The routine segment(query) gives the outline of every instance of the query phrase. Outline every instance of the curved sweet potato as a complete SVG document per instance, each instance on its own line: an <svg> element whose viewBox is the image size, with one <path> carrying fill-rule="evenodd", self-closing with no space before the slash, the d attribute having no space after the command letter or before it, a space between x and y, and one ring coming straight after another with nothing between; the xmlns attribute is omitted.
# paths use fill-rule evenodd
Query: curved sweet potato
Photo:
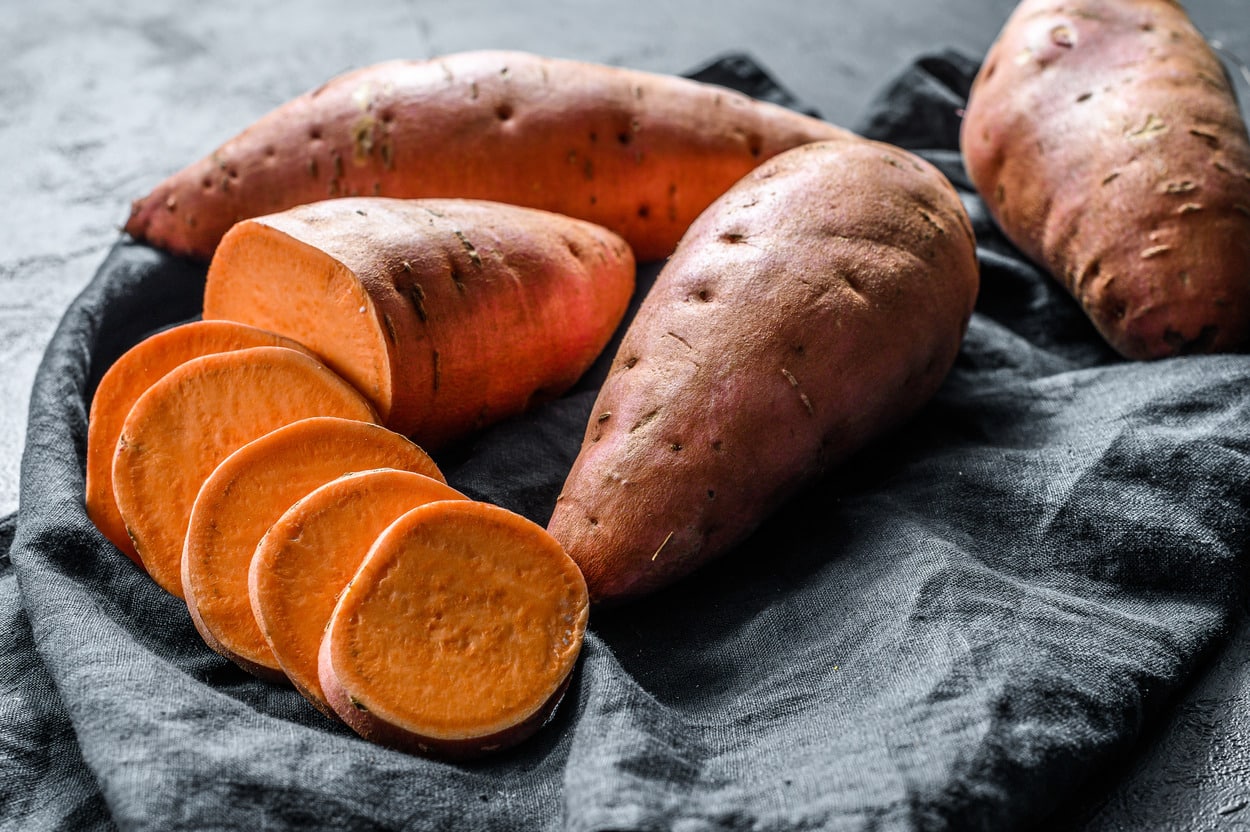
<svg viewBox="0 0 1250 832"><path fill-rule="evenodd" d="M114 454L124 421L135 401L158 379L187 360L208 354L260 346L280 346L300 350L305 349L295 341L257 328L226 321L196 321L167 329L148 337L122 355L103 375L91 402L88 426L85 501L88 515L100 531L135 563L142 567L142 562L128 535L113 494L112 469Z"/></svg>
<svg viewBox="0 0 1250 832"><path fill-rule="evenodd" d="M320 416L292 422L244 444L220 462L200 487L190 513L181 560L181 582L188 608L197 630L211 648L257 676L273 680L285 679L281 666L260 629L249 598L249 568L258 545L270 526L291 506L314 489L350 472L380 468L394 468L412 471L442 483L444 477L423 449L404 437L368 421Z"/></svg>
<svg viewBox="0 0 1250 832"><path fill-rule="evenodd" d="M398 469L379 469L345 475L311 491L292 506L268 530L257 546L248 571L248 592L255 618L282 672L306 699L328 716L337 718L327 701L318 677L318 652L322 637L340 594L360 566L371 545L388 526L407 511L429 502L464 498L459 492L428 476Z"/></svg>
<svg viewBox="0 0 1250 832"><path fill-rule="evenodd" d="M863 139L814 143L782 154L750 173L698 218L660 274L628 329L594 406L580 451L557 502L548 528L583 570L595 601L623 600L669 583L736 544L789 495L866 442L905 420L936 391L956 357L979 287L972 226L953 187L934 167L904 151Z"/></svg>
<svg viewBox="0 0 1250 832"><path fill-rule="evenodd" d="M1221 64L1178 2L1158 0L1024 0L1008 20L973 85L961 133L962 150L971 178L1005 234L1071 292L1110 345L1128 359L1153 359L1179 354L1244 349L1250 341L1250 139Z"/></svg>
<svg viewBox="0 0 1250 832"><path fill-rule="evenodd" d="M181 556L191 508L202 484L225 457L246 443L288 423L313 416L331 415L364 421L376 421L372 407L356 390L306 353L282 347L257 347L199 357L185 362L158 380L138 399L125 420L115 453L112 473L118 509L145 569L160 587L183 598Z"/></svg>
<svg viewBox="0 0 1250 832"><path fill-rule="evenodd" d="M593 224L533 209L475 200L398 200L382 198L345 198L315 203L238 224L227 234L210 265L205 292L204 318L236 320L289 336L304 344L373 401L384 423L432 450L450 440L565 392L595 360L620 322L634 288L634 259L621 238Z"/></svg>
<svg viewBox="0 0 1250 832"><path fill-rule="evenodd" d="M681 78L515 52L480 51L455 54L433 60L389 62L347 73L271 112L200 161L175 174L135 203L125 230L136 238L181 254L208 258L225 232L237 221L338 196L467 197L531 206L589 220L622 234L643 260L666 257L696 214L757 163L795 145L846 134L827 123L722 88Z"/></svg>
<svg viewBox="0 0 1250 832"><path fill-rule="evenodd" d="M370 740L400 748L448 757L469 757L517 743L539 728L564 692L580 650L588 617L587 587L575 564L541 527L498 506L472 501L440 501L418 507L400 517L379 537L337 603L319 652L319 678L330 705L349 726Z"/></svg>

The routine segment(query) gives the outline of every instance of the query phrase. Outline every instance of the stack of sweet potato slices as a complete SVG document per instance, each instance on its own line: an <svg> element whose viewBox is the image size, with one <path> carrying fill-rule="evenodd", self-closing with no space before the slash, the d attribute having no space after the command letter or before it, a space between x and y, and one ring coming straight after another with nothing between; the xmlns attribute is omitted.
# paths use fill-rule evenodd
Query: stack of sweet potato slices
<svg viewBox="0 0 1250 832"><path fill-rule="evenodd" d="M619 323L633 289L634 260L625 242L599 227L533 209L464 200L343 199L237 225L210 265L205 319L156 333L124 354L102 378L89 414L86 507L96 526L163 589L183 600L207 645L261 679L290 683L317 708L378 742L446 757L469 756L516 743L538 728L558 703L580 652L590 605L582 573L544 528L503 508L474 501L450 487L424 446L438 446L562 392L586 370Z"/></svg>

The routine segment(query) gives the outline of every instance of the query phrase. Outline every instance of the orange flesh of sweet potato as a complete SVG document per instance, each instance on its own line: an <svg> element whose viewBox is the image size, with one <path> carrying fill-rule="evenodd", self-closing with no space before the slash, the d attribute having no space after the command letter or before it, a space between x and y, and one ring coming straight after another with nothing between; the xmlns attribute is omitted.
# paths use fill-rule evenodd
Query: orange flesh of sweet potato
<svg viewBox="0 0 1250 832"><path fill-rule="evenodd" d="M318 649L339 595L357 570L375 539L396 519L413 508L437 500L465 499L456 490L425 475L402 470L381 469L349 474L316 488L289 508L267 532L256 549L248 571L248 591L255 618L282 671L299 692L326 715L337 718L325 697L318 676Z"/></svg>
<svg viewBox="0 0 1250 832"><path fill-rule="evenodd" d="M1250 341L1250 137L1220 62L1179 4L1168 0L1024 0L1008 20L973 85L962 128L961 145L970 176L1004 233L1070 291L1111 346L1128 359L1151 359L1180 354L1245 349Z"/></svg>
<svg viewBox="0 0 1250 832"><path fill-rule="evenodd" d="M137 565L142 563L127 533L113 495L112 472L113 458L125 418L138 397L164 375L187 360L208 354L260 346L279 346L302 350L302 346L290 339L246 325L224 321L197 321L173 327L150 336L123 354L103 375L92 400L88 427L85 501L88 514L99 530Z"/></svg>
<svg viewBox="0 0 1250 832"><path fill-rule="evenodd" d="M433 60L389 62L351 72L277 108L203 159L168 178L135 204L125 230L137 239L182 254L208 258L226 231L236 222L310 202L343 196L464 197L527 205L589 220L622 234L643 260L666 257L694 217L720 193L761 161L798 144L847 135L830 124L718 87L676 77L513 52L480 51L455 54Z"/></svg>
<svg viewBox="0 0 1250 832"><path fill-rule="evenodd" d="M698 218L665 266L628 329L591 413L583 443L547 527L582 569L595 602L625 600L665 585L732 547L793 492L872 439L906 420L936 391L956 357L980 283L972 227L955 190L935 168L904 151L864 139L810 144L778 156L749 174Z"/></svg>
<svg viewBox="0 0 1250 832"><path fill-rule="evenodd" d="M319 677L333 710L363 737L395 747L453 757L471 756L515 743L537 729L559 700L580 651L588 615L586 584L576 566L543 528L497 506L469 501L441 501L416 508L401 517L380 536L340 598L321 645Z"/></svg>
<svg viewBox="0 0 1250 832"><path fill-rule="evenodd" d="M162 589L182 598L181 557L190 511L201 485L224 458L242 445L283 425L311 416L328 415L373 422L377 416L367 401L348 384L306 353L282 347L258 347L192 358L161 378L136 401L125 421L117 445L112 472L117 506L145 569Z"/></svg>
<svg viewBox="0 0 1250 832"><path fill-rule="evenodd" d="M280 666L262 633L252 609L248 589L248 571L257 546L271 525L291 506L314 489L347 473L376 468L397 468L415 472L441 482L444 478L431 458L409 439L370 422L330 417L314 417L287 424L238 448L221 462L200 487L190 514L181 563L182 588L195 626L209 646L257 676L278 680L285 678Z"/></svg>
<svg viewBox="0 0 1250 832"><path fill-rule="evenodd" d="M210 265L205 292L204 318L236 320L283 334L302 342L373 401L385 425L433 450L448 441L567 391L598 356L623 317L634 287L635 263L627 245L617 236L592 224L532 209L474 200L398 200L379 198L345 198L301 206L282 213L239 223L224 239Z"/></svg>

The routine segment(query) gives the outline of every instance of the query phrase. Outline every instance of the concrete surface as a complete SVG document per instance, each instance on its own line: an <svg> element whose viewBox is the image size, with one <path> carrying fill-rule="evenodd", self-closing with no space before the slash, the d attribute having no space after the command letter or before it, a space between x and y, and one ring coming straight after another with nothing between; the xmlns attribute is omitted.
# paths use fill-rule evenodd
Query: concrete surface
<svg viewBox="0 0 1250 832"><path fill-rule="evenodd" d="M116 240L130 202L165 175L203 155L275 105L348 68L396 57L427 57L466 49L502 47L679 74L725 51L746 50L831 121L850 126L882 82L922 52L951 47L979 57L987 48L1015 0L840 0L833 2L714 0L681 3L494 0L386 0L183 3L49 0L20 4L10 0L0 20L0 189L9 207L0 230L0 515L15 509L28 396L37 363L59 317ZM1105 832L1121 829L1250 829L1250 628L1244 626L1200 674L1170 720L1155 728L1114 789L1097 791L1070 809L1073 827ZM1194 0L1186 5L1201 28L1230 54L1250 59L1250 1ZM1250 72L1239 79L1244 109L1250 101Z"/></svg>

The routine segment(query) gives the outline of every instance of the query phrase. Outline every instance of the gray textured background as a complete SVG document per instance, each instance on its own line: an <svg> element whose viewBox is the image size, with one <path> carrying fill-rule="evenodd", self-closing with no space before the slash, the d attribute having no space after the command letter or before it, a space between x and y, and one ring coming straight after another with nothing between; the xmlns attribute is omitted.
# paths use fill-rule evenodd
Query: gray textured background
<svg viewBox="0 0 1250 832"><path fill-rule="evenodd" d="M980 57L1014 4L1013 0L834 0L830 2L715 0L682 3L479 0L383 2L379 0L186 3L43 0L8 4L0 21L0 192L8 207L0 227L0 515L16 509L28 396L37 363L58 318L100 263L128 213L128 204L166 175L205 154L271 108L346 69L395 57L425 57L474 48L509 48L672 73L688 70L725 51L745 50L831 121L850 126L885 79L922 53L950 47ZM1250 829L1250 627L1243 625L1201 673L1168 722L1157 727L1125 769L1118 787L1070 810L1075 827L1090 829ZM1250 0L1192 0L1186 4L1199 26L1231 55L1250 60ZM1250 76L1235 67L1244 111L1250 112Z"/></svg>

